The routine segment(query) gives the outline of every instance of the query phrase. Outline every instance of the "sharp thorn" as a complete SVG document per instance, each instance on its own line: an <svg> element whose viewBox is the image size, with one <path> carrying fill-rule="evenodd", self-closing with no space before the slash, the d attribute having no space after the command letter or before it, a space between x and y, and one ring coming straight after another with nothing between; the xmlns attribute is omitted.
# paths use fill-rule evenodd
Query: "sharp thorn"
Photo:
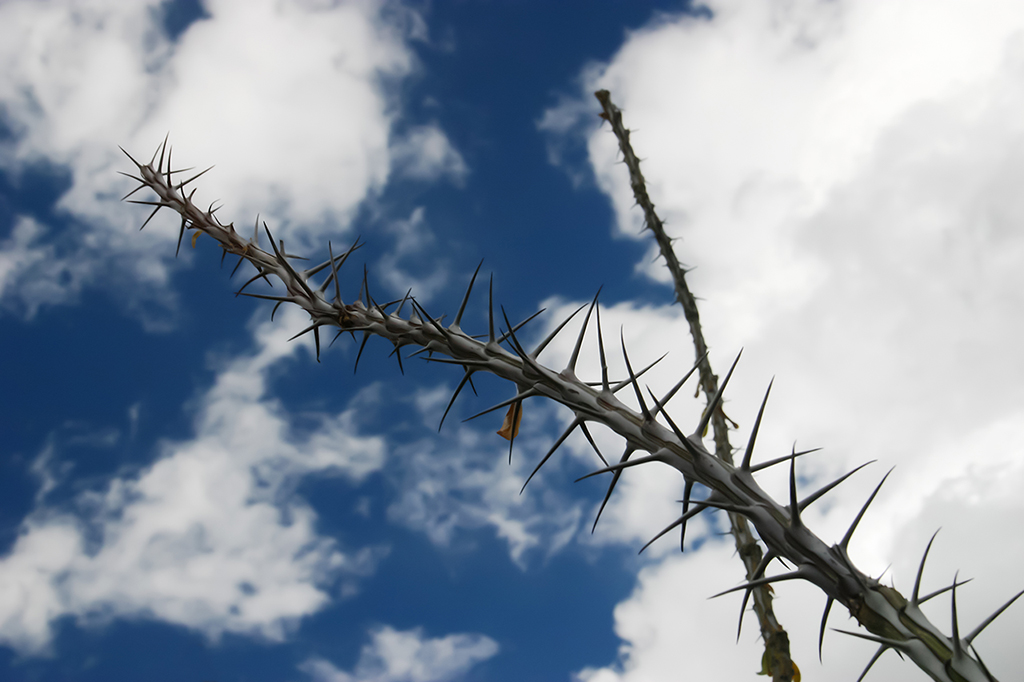
<svg viewBox="0 0 1024 682"><path fill-rule="evenodd" d="M702 417L695 432L697 434L703 434L718 407L723 395L725 389L742 354L742 350L738 354L725 378L713 397Z"/></svg>
<svg viewBox="0 0 1024 682"><path fill-rule="evenodd" d="M461 321L470 297L471 292L480 269L482 267L483 259L482 259L475 270L460 306L452 326L456 330L461 330Z"/></svg>
<svg viewBox="0 0 1024 682"><path fill-rule="evenodd" d="M700 362L707 356L708 352L705 352L704 356L694 364L688 372L674 385L672 389L665 394L660 401L661 408L659 410L664 408L694 372L699 368ZM629 382L623 382L623 385ZM616 388L612 391L615 392ZM656 417L657 412L655 412Z"/></svg>
<svg viewBox="0 0 1024 682"><path fill-rule="evenodd" d="M983 662L978 651L972 646L972 649L979 665L984 673L987 677L987 682L997 682L995 678L991 673Z"/></svg>
<svg viewBox="0 0 1024 682"><path fill-rule="evenodd" d="M592 533L596 530L596 526L605 508L622 473L621 469L614 472L613 477L611 481L597 513L592 528ZM621 464L628 462L630 457L636 450L627 446L619 462Z"/></svg>
<svg viewBox="0 0 1024 682"><path fill-rule="evenodd" d="M163 142L160 146L158 152L159 150L160 159L157 168L158 171L162 171L163 165L164 156L164 152L166 149L169 136L169 130ZM154 160L156 156L154 153Z"/></svg>
<svg viewBox="0 0 1024 682"><path fill-rule="evenodd" d="M861 469L875 462L877 460L872 460L859 466L830 483L821 488L814 493L806 497L800 503L800 510L802 511L843 482L848 478Z"/></svg>
<svg viewBox="0 0 1024 682"><path fill-rule="evenodd" d="M800 568L793 571L773 576L764 577L746 582L742 585L734 587L711 596L709 599L713 599L734 592L741 590L752 589L763 585L767 585L775 582L779 582L797 579L803 579L807 577L808 573Z"/></svg>
<svg viewBox="0 0 1024 682"><path fill-rule="evenodd" d="M340 285L338 275L338 266L334 257L330 241L329 242L329 255L331 259L332 276L335 287L335 301L340 305L342 300L340 294Z"/></svg>
<svg viewBox="0 0 1024 682"><path fill-rule="evenodd" d="M427 357L422 360L429 362L459 365L465 367L473 366L476 367L488 367L492 364L486 360L462 359L443 358L431 357Z"/></svg>
<svg viewBox="0 0 1024 682"><path fill-rule="evenodd" d="M289 342L315 329L319 324L314 324L305 328L301 331L288 339Z"/></svg>
<svg viewBox="0 0 1024 682"><path fill-rule="evenodd" d="M939 596L949 591L953 588L953 585L949 585L945 587L934 591L925 596L920 598L919 604L923 604L938 596ZM968 580L958 582L958 585L964 585L970 583L974 579L966 579Z"/></svg>
<svg viewBox="0 0 1024 682"><path fill-rule="evenodd" d="M411 303L415 309L420 313L421 318L437 330L443 339L448 337L448 331L439 324L418 302L415 298L411 298Z"/></svg>
<svg viewBox="0 0 1024 682"><path fill-rule="evenodd" d="M603 391L610 392L610 388L608 380L608 370L603 340L600 316L600 305L596 305L596 321L600 364L601 366L601 383Z"/></svg>
<svg viewBox="0 0 1024 682"><path fill-rule="evenodd" d="M395 355L401 373L404 377L404 368L400 351L401 345L395 341L393 354Z"/></svg>
<svg viewBox="0 0 1024 682"><path fill-rule="evenodd" d="M639 378L667 357L668 352L651 363L646 367L636 373L636 378ZM613 394L632 383L632 380L626 379L615 384L615 386L610 389ZM588 385L600 385L600 382L587 382ZM655 416L657 415L657 411L651 413Z"/></svg>
<svg viewBox="0 0 1024 682"><path fill-rule="evenodd" d="M269 286L273 287L271 282L264 272L260 271L254 276L249 280L243 284L241 288L236 292L235 296L241 295L245 288L250 284L258 279L263 278L267 282Z"/></svg>
<svg viewBox="0 0 1024 682"><path fill-rule="evenodd" d="M689 519L706 509L707 505L698 502L693 508L667 526L643 546L638 553L642 553L644 551L656 541L678 526L684 523Z"/></svg>
<svg viewBox="0 0 1024 682"><path fill-rule="evenodd" d="M785 462L797 457L820 451L823 448L815 448L808 450L795 452L788 455L770 460L759 464L753 465L748 469L749 473L756 473L760 471Z"/></svg>
<svg viewBox="0 0 1024 682"><path fill-rule="evenodd" d="M774 379L774 376L769 384L763 399L750 435L748 441L740 467L741 470L746 471L750 470L752 455L756 438Z"/></svg>
<svg viewBox="0 0 1024 682"><path fill-rule="evenodd" d="M537 358L544 349L571 320L587 305L584 304L578 308L554 329L530 354L532 358Z"/></svg>
<svg viewBox="0 0 1024 682"><path fill-rule="evenodd" d="M886 650L890 648L888 644L881 644L859 677L856 682L862 682L868 672L874 664Z"/></svg>
<svg viewBox="0 0 1024 682"><path fill-rule="evenodd" d="M951 592L951 600L952 642L954 650L954 659L962 657L962 643L960 639L957 613L956 594L958 571L955 574Z"/></svg>
<svg viewBox="0 0 1024 682"><path fill-rule="evenodd" d="M163 206L157 206L152 212L139 229L142 231L147 225L150 221Z"/></svg>
<svg viewBox="0 0 1024 682"><path fill-rule="evenodd" d="M514 333L518 331L524 326L531 321L544 312L547 309L541 309L513 327L510 327L509 331L504 333L497 339L497 343L502 343L509 339Z"/></svg>
<svg viewBox="0 0 1024 682"><path fill-rule="evenodd" d="M819 662L822 662L822 657L823 639L830 610L834 601L833 597L828 596L821 620L818 646L819 652Z"/></svg>
<svg viewBox="0 0 1024 682"><path fill-rule="evenodd" d="M1024 595L1023 589L1006 602L992 614L967 635L964 640L968 645L972 644L974 639L990 624L1021 596Z"/></svg>
<svg viewBox="0 0 1024 682"><path fill-rule="evenodd" d="M553 445L536 466L527 478L522 487L520 493L521 494L532 479L541 468L568 437L576 427L582 423L582 419L578 416L553 444Z"/></svg>
<svg viewBox="0 0 1024 682"><path fill-rule="evenodd" d="M130 191L128 194L127 194L121 198L121 201L125 201L131 196L137 192L148 187L148 184L143 184ZM144 181L132 175L124 173L121 174L144 183Z"/></svg>
<svg viewBox="0 0 1024 682"><path fill-rule="evenodd" d="M509 437L509 449L508 464L511 465L512 459L514 441L517 435L521 417L522 401L516 401L512 407L512 417L511 424L512 426ZM520 494L522 494L522 490L521 488Z"/></svg>
<svg viewBox="0 0 1024 682"><path fill-rule="evenodd" d="M246 292L240 292L237 295L267 300L282 302L291 302L295 300L289 296L275 296L259 294L255 294Z"/></svg>
<svg viewBox="0 0 1024 682"><path fill-rule="evenodd" d="M660 413L664 417L675 434L685 448L696 458L700 454L695 449L692 444L670 416L667 411L654 395L652 391L648 388L649 393L656 406L656 411Z"/></svg>
<svg viewBox="0 0 1024 682"><path fill-rule="evenodd" d="M489 294L488 307L488 322L489 326L488 331L488 343L495 343L494 321L493 308L493 273L490 278L488 296Z"/></svg>
<svg viewBox="0 0 1024 682"><path fill-rule="evenodd" d="M695 482L691 479L684 479L684 493L682 505L682 514L684 517L688 510L690 504L692 491ZM680 551L685 552L685 536L686 524L685 522L681 524L680 543ZM739 632L737 638L739 638Z"/></svg>
<svg viewBox="0 0 1024 682"><path fill-rule="evenodd" d="M620 472L628 468L654 461L666 461L663 456L656 454L651 454L635 460L622 461L616 464L607 466L584 475L574 480L574 482L578 482L606 473ZM578 418L574 423L574 429L577 422L583 423Z"/></svg>
<svg viewBox="0 0 1024 682"><path fill-rule="evenodd" d="M606 465L609 464L599 449L585 422L581 422L581 430L588 441L601 461Z"/></svg>
<svg viewBox="0 0 1024 682"><path fill-rule="evenodd" d="M162 200L155 201L143 200L131 200L125 202L131 204L153 206L170 208L172 205Z"/></svg>
<svg viewBox="0 0 1024 682"><path fill-rule="evenodd" d="M406 301L410 299L411 295L412 288L409 288L399 303L398 307L395 313L396 316L400 316L403 308Z"/></svg>
<svg viewBox="0 0 1024 682"><path fill-rule="evenodd" d="M295 279L305 292L311 301L315 300L315 296L304 280L294 269L287 260L284 254L278 248L265 222L263 224L267 235L273 249L280 263Z"/></svg>
<svg viewBox="0 0 1024 682"><path fill-rule="evenodd" d="M935 531L929 541L923 554L916 576L915 583L912 594L911 603L915 605L919 605L919 592L926 560L937 534L941 528Z"/></svg>
<svg viewBox="0 0 1024 682"><path fill-rule="evenodd" d="M501 306L502 315L506 325L509 329L507 336L510 341L510 346L515 353L521 358L524 364L528 365L538 372L544 370L525 350L520 343L515 334L515 330L511 324L503 306ZM503 334L503 339L506 337Z"/></svg>
<svg viewBox="0 0 1024 682"><path fill-rule="evenodd" d="M140 170L144 166L141 164L133 157L122 147L119 144L118 147Z"/></svg>
<svg viewBox="0 0 1024 682"><path fill-rule="evenodd" d="M795 527L804 526L800 517L800 512L801 508L798 503L796 486L795 465L796 457L793 456L790 461L791 465L790 476L790 502L789 507L791 518L791 524ZM794 454L795 456L795 446L794 448Z"/></svg>
<svg viewBox="0 0 1024 682"><path fill-rule="evenodd" d="M465 385L469 380L472 374L472 370L466 370L465 374L455 390L444 412L439 424L438 431L440 431L446 418L456 399Z"/></svg>
<svg viewBox="0 0 1024 682"><path fill-rule="evenodd" d="M597 303L601 289L599 288L592 302L585 318L568 365L567 369L575 372L576 365L582 345L585 333L589 323L589 320Z"/></svg>
<svg viewBox="0 0 1024 682"><path fill-rule="evenodd" d="M367 330L364 334L357 353L357 357L354 364L354 374L357 372L358 366L361 356L366 344L369 337L370 337L370 333Z"/></svg>
<svg viewBox="0 0 1024 682"><path fill-rule="evenodd" d="M181 182L177 184L177 189L180 190L184 187L200 177L214 168L211 166L206 169L195 175L187 180ZM168 179L168 185L170 182Z"/></svg>
<svg viewBox="0 0 1024 682"><path fill-rule="evenodd" d="M763 555L759 563L748 577L748 580L754 580L762 577L771 561L778 557L769 549L765 555ZM744 593L744 597L741 606L737 632L737 643L740 637L743 619L746 610L746 606L752 593L754 588L749 588Z"/></svg>
<svg viewBox="0 0 1024 682"><path fill-rule="evenodd" d="M885 475L861 509L848 530L840 544L844 551L848 549L849 543L856 528L867 509L872 502L887 478L891 473L893 469L890 469Z"/></svg>
<svg viewBox="0 0 1024 682"><path fill-rule="evenodd" d="M467 422L489 413L522 401L527 398L541 394L538 390L531 388L521 392L517 392L516 396L507 400L501 402L495 405L473 415L463 420L463 422Z"/></svg>
<svg viewBox="0 0 1024 682"><path fill-rule="evenodd" d="M646 422L653 422L654 420L643 398L635 373L633 372L624 341L624 330L620 327L620 339L623 355L630 381L633 383L636 396Z"/></svg>

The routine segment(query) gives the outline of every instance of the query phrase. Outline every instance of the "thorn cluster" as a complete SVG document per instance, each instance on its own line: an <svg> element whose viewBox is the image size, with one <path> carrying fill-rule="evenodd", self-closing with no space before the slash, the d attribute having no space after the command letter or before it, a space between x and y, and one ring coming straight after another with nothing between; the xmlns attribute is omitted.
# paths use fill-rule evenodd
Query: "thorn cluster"
<svg viewBox="0 0 1024 682"><path fill-rule="evenodd" d="M683 538L687 521L707 509L724 510L745 516L755 528L768 549L750 580L714 596L744 590L742 615L754 587L800 578L818 586L827 597L819 638L819 655L829 612L834 601L844 605L868 632L842 632L880 644L868 667L888 648L912 660L926 673L939 682L995 682L973 647L975 637L1024 592L1019 592L963 638L956 617L956 588L965 584L962 580L923 597L919 595L924 564L932 543L926 548L910 600L857 569L847 555L851 537L885 480L884 476L839 543L829 546L805 526L800 513L861 468L857 468L802 499L797 489L796 459L815 450L800 451L754 465L753 450L771 387L766 391L739 467L713 456L701 439L739 360L738 356L695 429L687 435L670 416L665 406L706 358L700 357L692 369L660 400L648 389L651 405L646 402L638 379L656 363L634 372L621 332L619 340L628 376L615 382L609 379L597 294L589 306L568 364L558 372L545 366L537 359L546 347L583 308L577 309L530 352L523 346L516 333L537 314L514 326L501 308L506 331L496 331L492 278L488 293L488 329L485 341L461 330L462 319L480 269L475 270L454 321L445 327L408 292L402 299L380 304L372 297L365 268L360 293L351 303L343 300L338 279L339 270L360 244L358 239L337 257L329 243L327 261L300 271L291 263L299 257L286 253L283 242L276 241L265 223L262 227L272 250L260 248L258 222L252 238L245 238L217 219L213 205L204 212L191 201L195 193L184 189L203 173L178 183L171 167L171 153L166 139L148 164L134 161L138 175L124 174L140 183L126 198L145 187L156 193L156 200L133 202L155 207L142 227L163 207L180 215L179 244L186 231L211 236L225 252L253 266L257 273L240 288L237 294L275 301L274 311L284 302L296 304L310 315L310 324L292 338L312 332L319 361L321 326L337 329L335 340L343 333L363 333L355 365L371 335L390 342L402 370L401 347L414 345L427 361L459 365L464 374L442 416L441 423L474 373L485 372L510 381L516 388L516 395L475 415L470 419L510 406L516 425L525 399L542 396L570 408L575 418L526 479L528 484L574 430L579 427L604 466L581 478L613 474L597 516L598 520L624 470L657 461L680 472L684 483L681 515L646 544L644 548L678 526ZM589 382L577 378L576 366L591 317L596 318L601 381ZM788 461L790 470L788 505L775 501L757 483L753 474ZM919 605L947 591L952 593L952 636L946 636L922 614ZM609 465L588 429L588 423L601 423L625 439L619 462ZM274 278L284 286L282 295L255 294L243 291L260 278L272 287ZM632 410L615 395L629 385L641 411ZM792 566L786 573L764 575L773 559ZM697 484L708 491L701 499L691 496ZM317 285L312 279L329 268L326 278ZM509 435L511 455L516 429ZM407 302L412 311L401 316Z"/></svg>

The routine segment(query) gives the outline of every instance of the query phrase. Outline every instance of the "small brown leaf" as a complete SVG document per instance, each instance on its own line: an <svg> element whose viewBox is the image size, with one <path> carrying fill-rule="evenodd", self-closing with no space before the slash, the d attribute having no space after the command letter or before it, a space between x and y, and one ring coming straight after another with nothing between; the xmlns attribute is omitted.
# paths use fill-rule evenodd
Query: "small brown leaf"
<svg viewBox="0 0 1024 682"><path fill-rule="evenodd" d="M502 426L496 433L507 440L511 440L518 435L522 414L522 407L521 401L512 404L509 408L504 418Z"/></svg>
<svg viewBox="0 0 1024 682"><path fill-rule="evenodd" d="M196 242L201 233L201 231L197 229L194 233L191 239L191 243L193 249L196 245Z"/></svg>

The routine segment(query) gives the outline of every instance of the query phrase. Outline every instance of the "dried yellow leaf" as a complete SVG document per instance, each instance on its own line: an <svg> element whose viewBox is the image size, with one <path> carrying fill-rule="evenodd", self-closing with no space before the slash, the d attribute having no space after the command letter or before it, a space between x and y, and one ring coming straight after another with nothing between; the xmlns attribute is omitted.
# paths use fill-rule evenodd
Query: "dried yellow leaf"
<svg viewBox="0 0 1024 682"><path fill-rule="evenodd" d="M511 405L508 410L503 421L502 427L496 433L507 440L511 440L518 435L522 414L522 409L521 402L516 402Z"/></svg>
<svg viewBox="0 0 1024 682"><path fill-rule="evenodd" d="M201 231L200 230L196 230L193 235L191 239L191 242L192 248L195 248L196 242L201 233Z"/></svg>

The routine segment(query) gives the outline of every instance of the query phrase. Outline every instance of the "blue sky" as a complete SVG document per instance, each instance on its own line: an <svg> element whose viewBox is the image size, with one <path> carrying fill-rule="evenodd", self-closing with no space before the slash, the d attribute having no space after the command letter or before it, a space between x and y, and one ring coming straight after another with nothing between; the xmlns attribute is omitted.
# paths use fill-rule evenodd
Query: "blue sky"
<svg viewBox="0 0 1024 682"><path fill-rule="evenodd" d="M776 378L758 445L766 459L798 445L825 449L800 466L807 489L870 459L879 460L809 512L807 523L827 542L837 541L884 471L896 466L851 546L857 566L908 591L928 537L941 526L925 577L926 589L971 576L957 597L961 624L972 626L1021 587L1024 462L1024 202L1024 10L1015 2L717 1L695 8L683 3L563 2L51 2L0 2L0 387L0 678L16 680L255 680L305 682L752 679L762 654L752 619L735 644L739 597L706 598L739 582L743 571L714 516L692 524L685 555L665 540L638 557L637 550L676 514L681 481L654 466L633 469L591 535L602 482L571 483L596 465L586 442L572 438L520 496L520 486L571 416L551 403L528 402L510 466L498 414L460 422L510 393L484 378L436 431L459 372L407 358L402 375L386 344L370 341L353 375L358 344L342 338L316 363L299 313L232 296L243 279L204 237L174 256L178 222L161 214L139 233L146 211L117 201L131 187L119 146L147 158L169 131L178 164L215 167L198 186L197 201L222 203L221 218L246 226L259 213L294 252L317 256L360 235L366 242L341 280L354 299L365 264L378 298L400 298L410 286L430 311L453 313L478 261L494 280L494 295L516 319L547 308L526 334L539 338L601 288L605 329L621 328L635 364L671 353L648 380L654 392L672 385L694 360L687 327L641 219L592 91L606 87L625 114L655 202L687 265L718 372L744 348L726 405L743 443L768 380ZM866 642L829 632L821 665L815 648L823 596L808 585L779 586L776 607L806 679L854 679L874 651ZM976 641L987 665L1004 680L1019 668L1024 610L1014 607ZM925 677L889 654L868 679ZM672 403L675 420L695 424L703 403L684 391ZM542 357L556 368L570 355L572 338L558 339ZM484 330L486 308L480 295L463 326ZM765 472L764 488L784 495L784 480ZM598 373L593 337L580 365ZM933 603L929 615L948 624L948 603ZM621 447L610 433L595 433L603 451ZM831 626L853 626L836 610Z"/></svg>

